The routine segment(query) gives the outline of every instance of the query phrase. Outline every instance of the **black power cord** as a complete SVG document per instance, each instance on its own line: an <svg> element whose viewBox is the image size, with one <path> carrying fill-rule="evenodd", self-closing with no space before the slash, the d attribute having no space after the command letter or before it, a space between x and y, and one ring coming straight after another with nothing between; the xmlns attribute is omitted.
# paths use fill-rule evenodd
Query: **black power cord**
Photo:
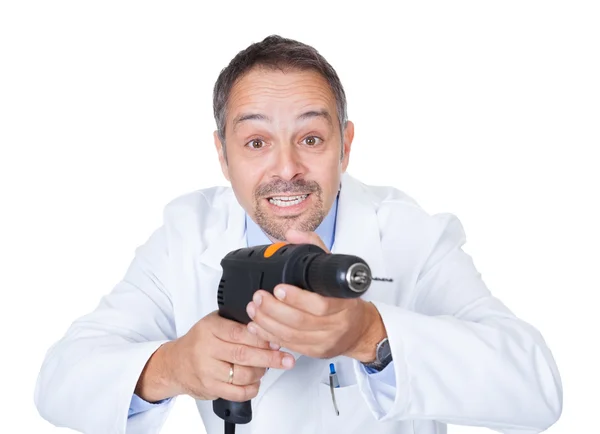
<svg viewBox="0 0 600 434"><path fill-rule="evenodd" d="M225 431L224 429L225 434L235 434L235 432L236 424L231 422L226 422L224 423Z"/></svg>

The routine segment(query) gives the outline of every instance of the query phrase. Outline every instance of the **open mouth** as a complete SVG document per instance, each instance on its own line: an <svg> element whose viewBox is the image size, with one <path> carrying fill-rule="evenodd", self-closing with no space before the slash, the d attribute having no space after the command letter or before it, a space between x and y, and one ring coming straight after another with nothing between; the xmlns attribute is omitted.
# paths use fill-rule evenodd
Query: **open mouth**
<svg viewBox="0 0 600 434"><path fill-rule="evenodd" d="M301 195L279 196L271 197L267 199L270 203L279 207L288 207L292 206L297 205L305 201L309 194L302 194Z"/></svg>

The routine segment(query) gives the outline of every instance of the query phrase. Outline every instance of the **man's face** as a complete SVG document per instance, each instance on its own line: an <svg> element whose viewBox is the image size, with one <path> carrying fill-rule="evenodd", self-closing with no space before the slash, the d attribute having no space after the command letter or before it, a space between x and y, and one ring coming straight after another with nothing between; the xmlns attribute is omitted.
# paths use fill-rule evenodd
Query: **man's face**
<svg viewBox="0 0 600 434"><path fill-rule="evenodd" d="M254 68L233 86L227 106L228 111L225 137L227 161L216 131L214 136L223 173L231 183L237 199L244 209L272 240L285 240L285 232L291 228L306 231L314 231L330 210L339 189L341 175L347 168L354 127L349 121L344 133L340 132L335 97L325 79L313 71L281 71ZM344 157L340 157L344 145Z"/></svg>

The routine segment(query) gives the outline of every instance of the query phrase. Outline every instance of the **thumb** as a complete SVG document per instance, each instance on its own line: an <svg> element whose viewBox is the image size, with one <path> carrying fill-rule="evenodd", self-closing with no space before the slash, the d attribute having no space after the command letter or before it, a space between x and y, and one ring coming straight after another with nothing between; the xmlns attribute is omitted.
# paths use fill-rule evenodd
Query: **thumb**
<svg viewBox="0 0 600 434"><path fill-rule="evenodd" d="M285 237L288 242L294 244L312 244L317 246L321 248L325 251L329 253L329 250L319 236L314 232L307 232L301 231L294 229L289 229L286 233Z"/></svg>

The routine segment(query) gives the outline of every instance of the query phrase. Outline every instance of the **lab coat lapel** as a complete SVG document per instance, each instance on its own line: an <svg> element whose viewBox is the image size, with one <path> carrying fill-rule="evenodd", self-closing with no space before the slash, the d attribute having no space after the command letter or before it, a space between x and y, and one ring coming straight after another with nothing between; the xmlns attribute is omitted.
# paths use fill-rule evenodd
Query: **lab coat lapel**
<svg viewBox="0 0 600 434"><path fill-rule="evenodd" d="M212 215L206 215L203 217L212 222L206 225L211 228L207 234L207 247L200 255L199 260L201 264L205 265L218 272L220 277L222 273L221 260L231 251L241 248L246 247L245 216L245 211L237 201L233 192L231 189L227 189L214 208L210 211Z"/></svg>

